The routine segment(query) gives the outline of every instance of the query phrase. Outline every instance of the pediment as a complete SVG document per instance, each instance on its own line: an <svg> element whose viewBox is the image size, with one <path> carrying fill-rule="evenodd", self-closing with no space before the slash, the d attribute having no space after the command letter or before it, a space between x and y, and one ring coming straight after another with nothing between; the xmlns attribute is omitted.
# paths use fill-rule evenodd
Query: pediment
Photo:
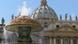
<svg viewBox="0 0 78 44"><path fill-rule="evenodd" d="M64 31L62 32L66 31L69 32L67 31L72 32L76 32L77 30L72 27L61 27L56 30L58 31Z"/></svg>

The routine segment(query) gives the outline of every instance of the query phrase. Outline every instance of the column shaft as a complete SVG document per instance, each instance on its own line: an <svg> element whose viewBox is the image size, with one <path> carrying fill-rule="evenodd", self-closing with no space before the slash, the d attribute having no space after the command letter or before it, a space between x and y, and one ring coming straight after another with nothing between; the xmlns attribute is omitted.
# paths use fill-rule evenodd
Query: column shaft
<svg viewBox="0 0 78 44"><path fill-rule="evenodd" d="M61 39L61 44L63 44L63 39Z"/></svg>
<svg viewBox="0 0 78 44"><path fill-rule="evenodd" d="M56 38L54 38L54 44L56 44Z"/></svg>
<svg viewBox="0 0 78 44"><path fill-rule="evenodd" d="M73 44L73 39L71 37L71 44Z"/></svg>
<svg viewBox="0 0 78 44"><path fill-rule="evenodd" d="M77 40L77 44L78 44L78 38Z"/></svg>
<svg viewBox="0 0 78 44"><path fill-rule="evenodd" d="M52 38L50 38L50 44L52 44Z"/></svg>

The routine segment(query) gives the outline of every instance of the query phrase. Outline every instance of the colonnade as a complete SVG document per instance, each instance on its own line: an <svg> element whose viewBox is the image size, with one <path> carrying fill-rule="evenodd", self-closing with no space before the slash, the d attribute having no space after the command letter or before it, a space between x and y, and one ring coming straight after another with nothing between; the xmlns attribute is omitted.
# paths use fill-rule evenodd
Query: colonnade
<svg viewBox="0 0 78 44"><path fill-rule="evenodd" d="M45 40L42 40L46 43L44 44L78 44L78 39L76 38L49 38ZM58 39L58 40L57 41L57 39Z"/></svg>

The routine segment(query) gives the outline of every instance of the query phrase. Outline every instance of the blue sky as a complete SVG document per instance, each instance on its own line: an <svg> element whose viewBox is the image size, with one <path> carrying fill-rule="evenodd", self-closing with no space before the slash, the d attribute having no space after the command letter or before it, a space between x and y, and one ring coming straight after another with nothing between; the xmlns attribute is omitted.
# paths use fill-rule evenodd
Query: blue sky
<svg viewBox="0 0 78 44"><path fill-rule="evenodd" d="M12 13L13 14L16 16L17 16L17 13L20 6L22 5L23 1L26 1L27 2L27 6L31 9L30 13L31 12L38 7L39 7L40 3L40 0L0 0L0 20L3 16L5 19L7 21L5 22L10 21ZM58 16L59 15L61 14L63 17L65 13L69 13L67 14L72 15L72 17L76 16L77 15L78 17L78 0L46 0L48 1L48 5L54 9Z"/></svg>

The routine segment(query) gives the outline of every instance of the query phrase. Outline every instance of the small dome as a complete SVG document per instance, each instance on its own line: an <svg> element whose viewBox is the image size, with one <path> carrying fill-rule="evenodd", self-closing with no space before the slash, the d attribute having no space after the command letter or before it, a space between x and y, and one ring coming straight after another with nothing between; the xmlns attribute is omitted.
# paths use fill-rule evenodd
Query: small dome
<svg viewBox="0 0 78 44"><path fill-rule="evenodd" d="M41 1L41 6L34 11L32 17L34 19L44 18L48 18L57 20L58 18L54 10L47 5L46 0L41 0L42 2Z"/></svg>

